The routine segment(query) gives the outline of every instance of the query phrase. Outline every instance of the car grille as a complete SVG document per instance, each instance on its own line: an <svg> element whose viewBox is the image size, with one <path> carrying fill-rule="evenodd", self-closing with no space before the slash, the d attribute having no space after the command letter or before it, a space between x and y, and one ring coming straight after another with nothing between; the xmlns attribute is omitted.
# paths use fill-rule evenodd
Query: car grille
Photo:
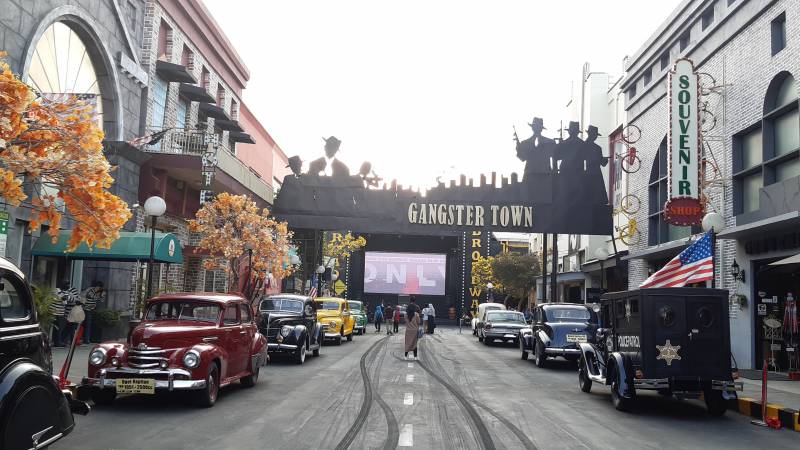
<svg viewBox="0 0 800 450"><path fill-rule="evenodd" d="M158 368L160 362L167 359L167 351L157 347L148 347L144 348L130 348L128 352L128 366L135 368Z"/></svg>

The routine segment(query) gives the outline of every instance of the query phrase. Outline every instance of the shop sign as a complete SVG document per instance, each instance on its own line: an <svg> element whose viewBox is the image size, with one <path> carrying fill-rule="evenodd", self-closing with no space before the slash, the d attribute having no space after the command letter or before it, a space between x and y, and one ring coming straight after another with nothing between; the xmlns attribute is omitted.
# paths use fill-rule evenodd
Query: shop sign
<svg viewBox="0 0 800 450"><path fill-rule="evenodd" d="M776 304L778 303L778 299L777 296L773 296L772 298L763 298L762 301L764 303L769 303Z"/></svg>
<svg viewBox="0 0 800 450"><path fill-rule="evenodd" d="M669 197L664 208L665 221L671 224L682 226L700 225L704 212L704 206L701 200L700 165L701 137L699 119L699 82L692 61L683 58L676 61L668 76L668 93L670 109L670 132L668 136L668 189Z"/></svg>
<svg viewBox="0 0 800 450"><path fill-rule="evenodd" d="M8 233L9 213L4 211L0 211L0 256L6 256L6 249Z"/></svg>
<svg viewBox="0 0 800 450"><path fill-rule="evenodd" d="M200 205L213 200L214 198L214 194L212 186L217 164L217 158L216 154L218 146L218 138L215 134L207 145L206 150L202 155L201 162L202 174L202 184L200 192Z"/></svg>

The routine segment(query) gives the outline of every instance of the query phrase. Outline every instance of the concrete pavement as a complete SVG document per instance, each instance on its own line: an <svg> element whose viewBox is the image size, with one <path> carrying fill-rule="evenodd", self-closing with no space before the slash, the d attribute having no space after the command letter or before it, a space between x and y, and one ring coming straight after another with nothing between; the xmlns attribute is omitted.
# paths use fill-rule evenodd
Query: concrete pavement
<svg viewBox="0 0 800 450"><path fill-rule="evenodd" d="M732 412L721 418L709 416L700 402L667 399L644 392L631 414L613 410L608 388L594 386L590 395L579 391L574 364L556 360L545 370L519 358L519 351L514 346L483 346L467 331L459 335L457 328L440 327L437 334L421 340L419 362L402 359L402 334L387 338L372 332L338 346L324 346L320 358L309 357L303 367L277 359L262 371L262 379L250 390L236 385L223 390L215 407L203 410L194 406L183 395L122 397L112 407L96 407L87 417L77 417L77 429L53 448L78 449L284 448L288 449L385 448L453 449L474 448L616 448L798 448L798 433L750 426L748 418ZM85 366L87 347L73 367Z"/></svg>

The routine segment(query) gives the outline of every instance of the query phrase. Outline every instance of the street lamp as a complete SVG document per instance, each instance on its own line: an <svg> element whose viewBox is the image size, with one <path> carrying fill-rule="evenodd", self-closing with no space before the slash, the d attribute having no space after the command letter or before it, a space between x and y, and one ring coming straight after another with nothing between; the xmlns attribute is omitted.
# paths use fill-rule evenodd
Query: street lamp
<svg viewBox="0 0 800 450"><path fill-rule="evenodd" d="M151 196L144 202L144 210L146 215L151 217L151 241L148 265L147 285L146 298L149 299L152 294L153 271L154 261L154 252L155 234L157 218L163 215L166 211L166 204L163 198L156 196Z"/></svg>
<svg viewBox="0 0 800 450"><path fill-rule="evenodd" d="M605 246L600 246L602 247L597 248L595 252L595 256L600 263L600 268L601 272L600 276L601 280L601 292L604 292L605 287L604 286L604 280L605 276L604 267L604 261L609 257L609 253Z"/></svg>
<svg viewBox="0 0 800 450"><path fill-rule="evenodd" d="M252 269L252 258L254 245L250 242L245 243L245 247L248 253L248 277L246 282L245 293L247 295L249 295L249 291L251 286L251 280L253 276Z"/></svg>
<svg viewBox="0 0 800 450"><path fill-rule="evenodd" d="M322 287L322 273L323 275L326 269L324 265L320 265L316 268L317 278L317 289L318 295L321 295Z"/></svg>
<svg viewBox="0 0 800 450"><path fill-rule="evenodd" d="M712 266L716 271L716 234L723 229L725 225L724 218L719 213L711 212L705 215L702 220L702 227L704 231L710 233L712 256ZM715 273L712 277L712 288L715 288L716 275L715 277Z"/></svg>
<svg viewBox="0 0 800 450"><path fill-rule="evenodd" d="M488 282L486 286L488 291L488 300L489 302L493 302L493 290L494 286L493 283L489 282Z"/></svg>

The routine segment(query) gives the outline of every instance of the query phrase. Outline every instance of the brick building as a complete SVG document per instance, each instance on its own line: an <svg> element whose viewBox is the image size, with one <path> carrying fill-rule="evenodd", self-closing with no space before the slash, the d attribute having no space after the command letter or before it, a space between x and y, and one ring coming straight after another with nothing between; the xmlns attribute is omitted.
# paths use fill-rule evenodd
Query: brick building
<svg viewBox="0 0 800 450"><path fill-rule="evenodd" d="M733 298L730 305L732 352L740 368L760 367L760 361L768 358L777 370L785 370L788 363L782 336L777 339L762 319L772 317L783 321L783 306L789 292L798 293L797 264L770 266L772 262L800 252L797 235L800 183L800 126L796 77L800 76L800 3L789 0L685 0L627 62L627 77L621 84L626 96L627 121L642 129L642 139L636 144L643 169L630 179L630 191L641 193L642 207L635 218L642 227L643 239L629 249L629 283L633 288L684 248L688 237L701 231L698 227L678 227L666 223L661 213L666 199L668 108L666 97L666 75L678 57L691 58L701 75L704 154L706 161L705 191L709 198L708 210L721 213L727 226L718 236L716 274L716 285L744 296Z"/></svg>

